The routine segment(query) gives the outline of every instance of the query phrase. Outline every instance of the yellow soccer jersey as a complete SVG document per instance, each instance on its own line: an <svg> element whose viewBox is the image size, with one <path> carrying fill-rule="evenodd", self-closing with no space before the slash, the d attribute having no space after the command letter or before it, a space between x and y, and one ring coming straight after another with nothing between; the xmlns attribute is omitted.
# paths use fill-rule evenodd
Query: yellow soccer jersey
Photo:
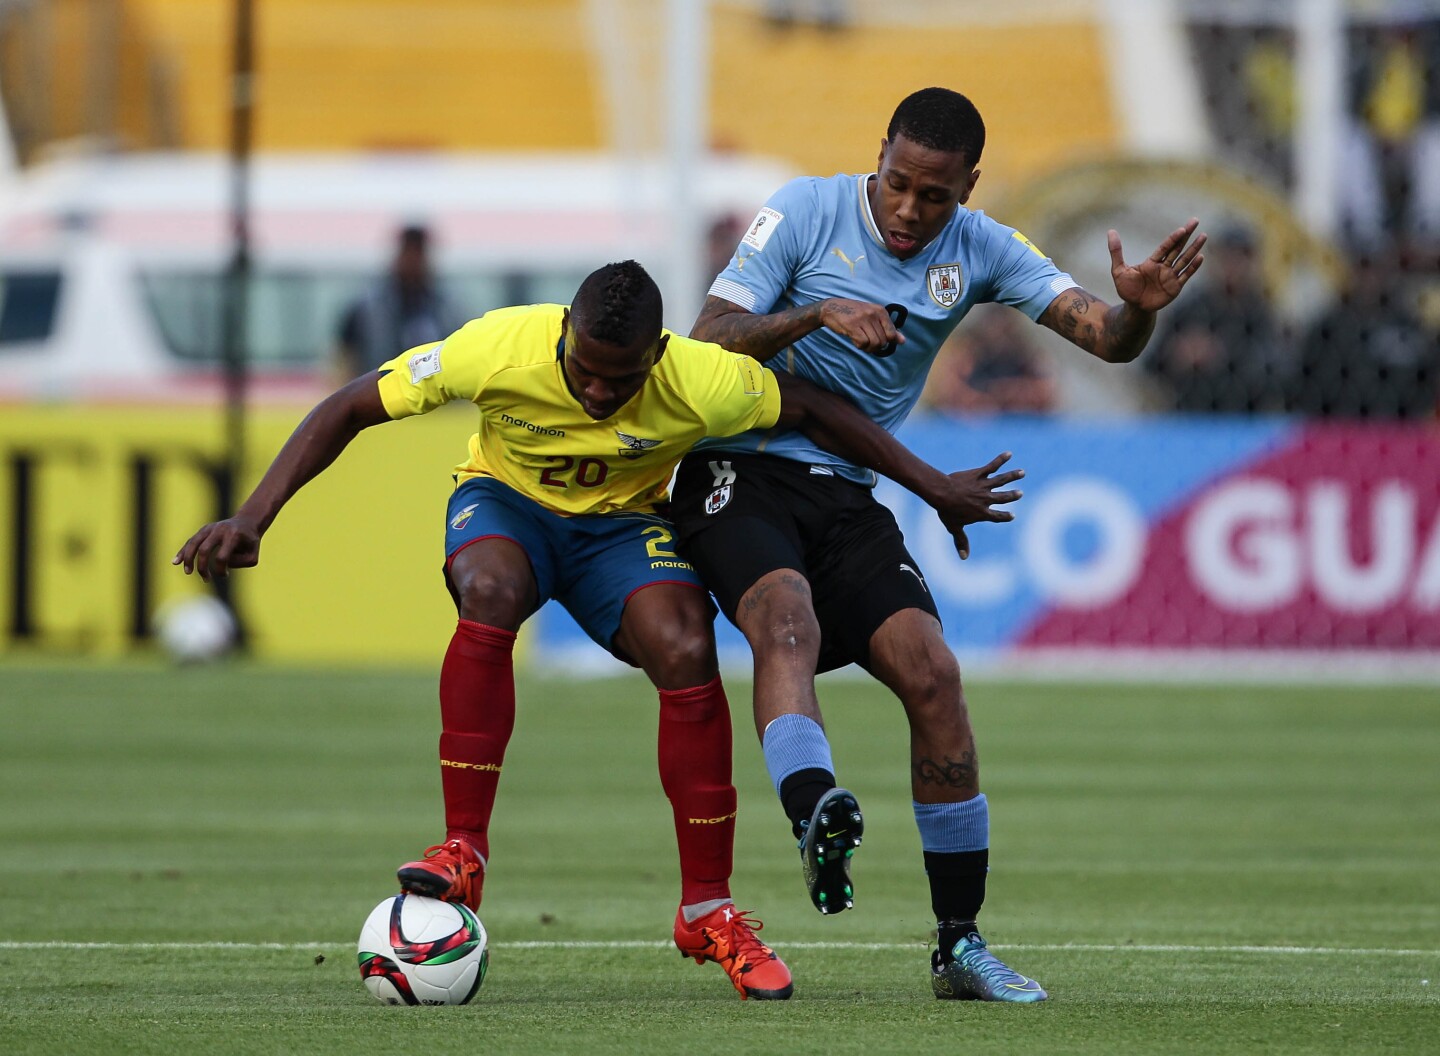
<svg viewBox="0 0 1440 1056"><path fill-rule="evenodd" d="M437 345L419 346L382 365L379 392L392 419L428 412L454 399L470 400L481 410L479 431L470 439L468 459L455 468L459 482L479 476L493 477L555 512L570 515L648 510L664 498L673 468L698 440L707 436L727 436L776 424L781 407L775 374L750 357L672 334L665 353L638 393L610 418L598 422L586 414L566 384L558 350L562 334L563 305L535 305L494 310L469 323Z"/></svg>

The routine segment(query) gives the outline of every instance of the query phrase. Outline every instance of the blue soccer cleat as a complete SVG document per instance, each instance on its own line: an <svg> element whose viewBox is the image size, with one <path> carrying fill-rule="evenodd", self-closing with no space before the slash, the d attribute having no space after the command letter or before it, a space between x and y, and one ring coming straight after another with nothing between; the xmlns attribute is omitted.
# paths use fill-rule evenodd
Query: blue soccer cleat
<svg viewBox="0 0 1440 1056"><path fill-rule="evenodd" d="M834 914L853 907L853 890L850 877L850 860L862 840L863 818L854 795L843 788L832 788L821 798L808 822L801 823L804 831L798 845L807 889L814 905L823 914Z"/></svg>
<svg viewBox="0 0 1440 1056"><path fill-rule="evenodd" d="M946 960L939 949L932 954L932 989L938 999L1001 1001L1031 1003L1047 1000L1048 994L1037 982L1014 971L988 951L985 940L976 932L971 932L954 945L951 959Z"/></svg>

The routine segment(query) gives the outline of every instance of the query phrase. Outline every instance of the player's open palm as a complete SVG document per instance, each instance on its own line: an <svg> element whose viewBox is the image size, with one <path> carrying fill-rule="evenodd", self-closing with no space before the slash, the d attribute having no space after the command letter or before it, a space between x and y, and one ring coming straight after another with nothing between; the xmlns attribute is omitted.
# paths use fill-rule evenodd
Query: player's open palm
<svg viewBox="0 0 1440 1056"><path fill-rule="evenodd" d="M994 510L993 505L1013 503L1024 494L1018 490L998 490L1022 478L1025 470L1017 469L997 472L1011 457L1011 452L1004 452L982 467L958 471L948 475L948 491L932 504L944 525L954 538L957 551L963 560L969 557L969 545L965 530L966 525L983 522L1009 522L1015 515L1007 510Z"/></svg>
<svg viewBox="0 0 1440 1056"><path fill-rule="evenodd" d="M230 568L254 567L258 562L261 535L258 525L248 517L235 516L226 520L205 525L186 542L172 560L172 564L182 565L187 575L197 571L206 582L227 576Z"/></svg>
<svg viewBox="0 0 1440 1056"><path fill-rule="evenodd" d="M1112 266L1112 276L1117 294L1126 303L1137 309L1148 312L1156 312L1172 303L1203 263L1202 249L1208 237L1203 232L1190 241L1198 226L1198 219L1193 219L1171 233L1149 257L1133 265L1125 264L1119 234L1113 229L1107 233Z"/></svg>

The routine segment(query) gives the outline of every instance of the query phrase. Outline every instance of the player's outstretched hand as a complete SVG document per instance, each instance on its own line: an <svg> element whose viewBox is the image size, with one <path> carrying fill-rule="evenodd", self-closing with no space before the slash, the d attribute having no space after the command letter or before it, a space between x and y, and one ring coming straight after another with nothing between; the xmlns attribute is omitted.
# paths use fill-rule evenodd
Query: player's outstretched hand
<svg viewBox="0 0 1440 1056"><path fill-rule="evenodd" d="M1134 308L1148 312L1156 312L1170 304L1199 269L1204 259L1202 249L1208 237L1203 232L1190 241L1198 226L1199 220L1194 218L1171 233L1149 257L1135 265L1125 264L1118 232L1112 229L1107 233L1112 266L1112 276L1118 296Z"/></svg>
<svg viewBox="0 0 1440 1056"><path fill-rule="evenodd" d="M882 306L867 302L842 298L830 298L821 303L821 321L823 326L847 338L863 351L870 353L878 353L897 344L904 343L905 338L896 327L888 311Z"/></svg>
<svg viewBox="0 0 1440 1056"><path fill-rule="evenodd" d="M964 529L966 525L981 522L1009 522L1015 515L1009 511L992 509L992 505L1012 503L1021 498L1023 492L1016 490L1001 491L995 490L1025 477L1024 469L1014 469L996 473L1012 456L1010 452L1004 452L982 467L954 472L948 475L949 488L946 494L932 503L945 527L953 535L958 553L962 560L969 557L969 543Z"/></svg>
<svg viewBox="0 0 1440 1056"><path fill-rule="evenodd" d="M172 560L172 565L182 565L187 575L197 571L205 582L226 577L230 568L254 567L258 562L261 534L258 525L252 519L238 515L226 520L205 525L185 543Z"/></svg>

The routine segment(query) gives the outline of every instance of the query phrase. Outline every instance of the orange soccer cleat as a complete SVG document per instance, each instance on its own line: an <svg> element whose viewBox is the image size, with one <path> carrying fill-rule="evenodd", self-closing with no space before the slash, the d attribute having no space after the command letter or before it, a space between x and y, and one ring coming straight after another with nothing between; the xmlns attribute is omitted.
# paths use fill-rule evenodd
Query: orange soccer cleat
<svg viewBox="0 0 1440 1056"><path fill-rule="evenodd" d="M427 848L422 859L404 864L396 872L403 891L465 905L472 910L479 910L485 873L485 862L470 844L460 839L451 839L441 844Z"/></svg>
<svg viewBox="0 0 1440 1056"><path fill-rule="evenodd" d="M694 958L697 964L712 961L721 965L743 999L787 1000L793 992L792 976L785 964L771 949L760 941L755 933L764 927L761 921L748 919L748 911L739 911L731 904L725 904L690 924L686 922L682 913L677 913L674 929L674 940L682 955Z"/></svg>

